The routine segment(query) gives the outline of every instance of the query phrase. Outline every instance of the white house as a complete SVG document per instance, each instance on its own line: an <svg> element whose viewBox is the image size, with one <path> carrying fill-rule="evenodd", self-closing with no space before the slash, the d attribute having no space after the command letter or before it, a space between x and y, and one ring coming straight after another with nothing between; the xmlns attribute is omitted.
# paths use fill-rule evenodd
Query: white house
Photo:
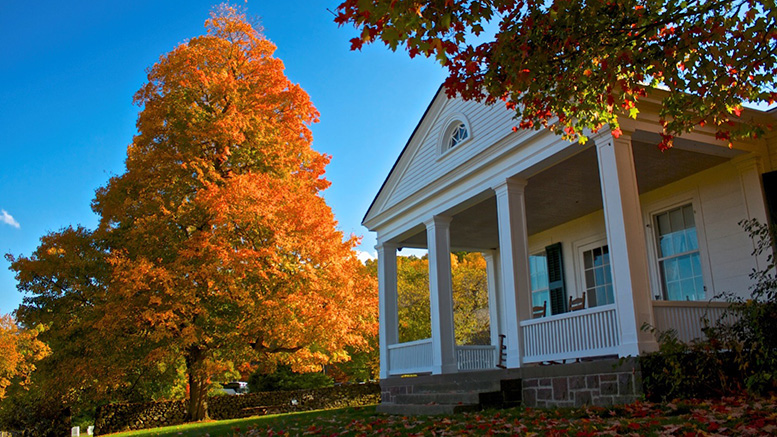
<svg viewBox="0 0 777 437"><path fill-rule="evenodd" d="M682 339L699 336L702 317L719 317L723 305L714 302L722 292L749 295L749 273L765 262L752 256L753 244L738 222L752 217L766 223L769 218L767 197L774 198L773 173L777 166L777 135L735 143L733 148L715 138L714 128L700 128L675 140L674 149L659 151L658 101L643 100L638 120L622 120L623 135L615 139L607 129L594 134L586 145L571 143L547 131L513 130L512 113L500 105L491 106L447 98L442 87L433 99L366 214L362 224L377 233L380 294L380 344L381 378L384 384L406 374L459 375L475 370L490 371L501 365L509 370L580 358L635 356L658 348L653 334L640 329L645 323L660 329L676 329ZM483 346L455 345L452 309L450 251L481 251L487 258L492 345ZM428 248L432 338L403 344L398 343L396 255L400 248ZM741 119L777 122L777 113L746 110ZM569 300L585 296L584 309L569 311ZM534 317L533 307L546 306L544 317ZM499 352L500 336L506 350Z"/></svg>

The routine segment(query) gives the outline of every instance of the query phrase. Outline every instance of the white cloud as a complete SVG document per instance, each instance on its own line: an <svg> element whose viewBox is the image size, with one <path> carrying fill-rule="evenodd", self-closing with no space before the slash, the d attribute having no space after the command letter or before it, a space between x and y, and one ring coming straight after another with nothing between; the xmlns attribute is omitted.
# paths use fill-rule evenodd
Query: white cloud
<svg viewBox="0 0 777 437"><path fill-rule="evenodd" d="M7 224L16 228L20 228L20 224L9 214L4 210L0 210L0 222Z"/></svg>
<svg viewBox="0 0 777 437"><path fill-rule="evenodd" d="M372 260L377 258L376 254L372 254L368 252L357 250L357 258L363 263L364 263L368 260Z"/></svg>

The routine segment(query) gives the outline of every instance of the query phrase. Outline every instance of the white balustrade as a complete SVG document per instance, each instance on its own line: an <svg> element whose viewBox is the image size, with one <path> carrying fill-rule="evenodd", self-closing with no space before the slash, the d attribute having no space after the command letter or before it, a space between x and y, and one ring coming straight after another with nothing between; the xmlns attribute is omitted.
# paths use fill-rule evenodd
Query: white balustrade
<svg viewBox="0 0 777 437"><path fill-rule="evenodd" d="M430 373L432 370L432 339L422 339L417 341L388 345L389 365L389 374L394 375L425 373Z"/></svg>
<svg viewBox="0 0 777 437"><path fill-rule="evenodd" d="M391 345L388 346L389 364L389 375L395 375L429 373L432 371L432 339L423 339L415 341ZM492 345L467 345L465 346L456 346L457 369L462 371L491 369L495 368L495 361L496 347Z"/></svg>
<svg viewBox="0 0 777 437"><path fill-rule="evenodd" d="M522 321L521 327L524 344L524 354L523 361L527 363L571 359L586 357L613 355L618 353L617 349L620 339L615 305L606 305L593 308L535 319Z"/></svg>
<svg viewBox="0 0 777 437"><path fill-rule="evenodd" d="M529 363L611 355L617 355L620 337L615 305L607 305L588 309L524 321L520 323L523 340L523 362ZM729 303L720 302L653 301L655 327L660 331L675 330L679 339L686 342L703 336L702 328L708 324L714 324L718 322L731 323L735 318L726 312ZM423 339L417 341L388 345L389 375L432 373L432 339ZM495 365L496 346L491 345L456 346L457 369L461 371L494 369Z"/></svg>
<svg viewBox="0 0 777 437"><path fill-rule="evenodd" d="M705 337L702 329L706 326L714 326L717 322L730 323L734 320L733 315L727 314L726 310L730 305L726 302L662 301L653 301L655 328L660 332L665 332L671 330L675 331L679 340L689 342L695 339L701 339Z"/></svg>
<svg viewBox="0 0 777 437"><path fill-rule="evenodd" d="M462 371L471 370L482 370L495 368L495 355L496 347L492 345L466 345L464 346L456 346L456 354L458 370Z"/></svg>

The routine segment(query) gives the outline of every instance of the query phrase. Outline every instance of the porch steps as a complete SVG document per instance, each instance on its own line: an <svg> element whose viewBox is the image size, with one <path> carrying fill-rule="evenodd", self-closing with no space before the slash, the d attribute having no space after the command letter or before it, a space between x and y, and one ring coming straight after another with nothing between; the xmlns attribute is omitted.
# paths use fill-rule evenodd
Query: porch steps
<svg viewBox="0 0 777 437"><path fill-rule="evenodd" d="M521 401L521 380L510 380L472 381L459 381L441 382L434 384L415 386L413 394L401 394L394 396L394 403L382 403L376 408L379 413L408 416L413 415L446 415L481 410L485 408L507 408L520 405Z"/></svg>

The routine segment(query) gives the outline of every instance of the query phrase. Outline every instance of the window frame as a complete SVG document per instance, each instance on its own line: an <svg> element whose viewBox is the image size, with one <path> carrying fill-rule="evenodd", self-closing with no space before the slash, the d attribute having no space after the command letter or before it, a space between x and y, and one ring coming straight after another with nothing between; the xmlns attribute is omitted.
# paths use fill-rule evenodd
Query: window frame
<svg viewBox="0 0 777 437"><path fill-rule="evenodd" d="M461 145L461 144L466 142L469 138L469 131L465 123L461 122L455 122L450 125L448 130L444 139L445 143L446 150L450 150ZM458 136L463 133L464 137L462 138Z"/></svg>
<svg viewBox="0 0 777 437"><path fill-rule="evenodd" d="M611 260L609 263L613 303L602 303L596 302L596 305L591 305L592 294L588 292L588 288L585 275L586 269L584 259L584 253L588 251L607 246L609 251L609 245L606 236L596 236L578 242L575 246L575 257L576 266L575 271L577 279L577 285L581 296L582 292L586 292L586 308L592 308L615 304L617 299Z"/></svg>
<svg viewBox="0 0 777 437"><path fill-rule="evenodd" d="M660 261L667 257L660 257L659 238L659 232L657 222L657 217L662 214L687 205L692 207L696 232L698 251L701 265L703 286L705 294L701 301L709 300L715 295L706 243L706 236L704 228L704 221L698 198L698 194L694 191L689 191L643 208L646 227L646 236L648 252L651 284L651 296L652 300L668 301L661 274Z"/></svg>
<svg viewBox="0 0 777 437"><path fill-rule="evenodd" d="M607 247L607 253L609 254L610 245L605 237L588 243L582 244L577 248L577 253L579 265L578 273L580 277L580 290L586 293L586 308L594 308L614 304L616 299L615 292L615 282L613 278L612 267L612 257L608 255L608 266L610 270L610 287L612 290L612 302L600 303L597 298L596 306L591 304L591 299L596 299L596 284L592 293L589 291L585 275L586 270L585 263L585 253L592 250Z"/></svg>
<svg viewBox="0 0 777 437"><path fill-rule="evenodd" d="M457 113L449 116L443 124L444 128L441 132L438 141L438 155L440 159L460 149L472 140L473 134L471 126L467 118L462 113ZM462 124L467 132L467 137L459 142L454 147L448 147L450 138L454 131L459 129Z"/></svg>
<svg viewBox="0 0 777 437"><path fill-rule="evenodd" d="M551 306L550 288L549 286L550 284L548 276L547 259L547 253L545 249L542 249L529 252L529 258L534 257L543 257L545 261L545 277L544 279L546 287L541 289L534 290L531 281L531 260L529 265L530 281L530 295L531 303L532 307L537 306L534 302L534 297L535 293L545 292L547 296L546 297L547 306L546 307L546 316L551 315L550 304Z"/></svg>

